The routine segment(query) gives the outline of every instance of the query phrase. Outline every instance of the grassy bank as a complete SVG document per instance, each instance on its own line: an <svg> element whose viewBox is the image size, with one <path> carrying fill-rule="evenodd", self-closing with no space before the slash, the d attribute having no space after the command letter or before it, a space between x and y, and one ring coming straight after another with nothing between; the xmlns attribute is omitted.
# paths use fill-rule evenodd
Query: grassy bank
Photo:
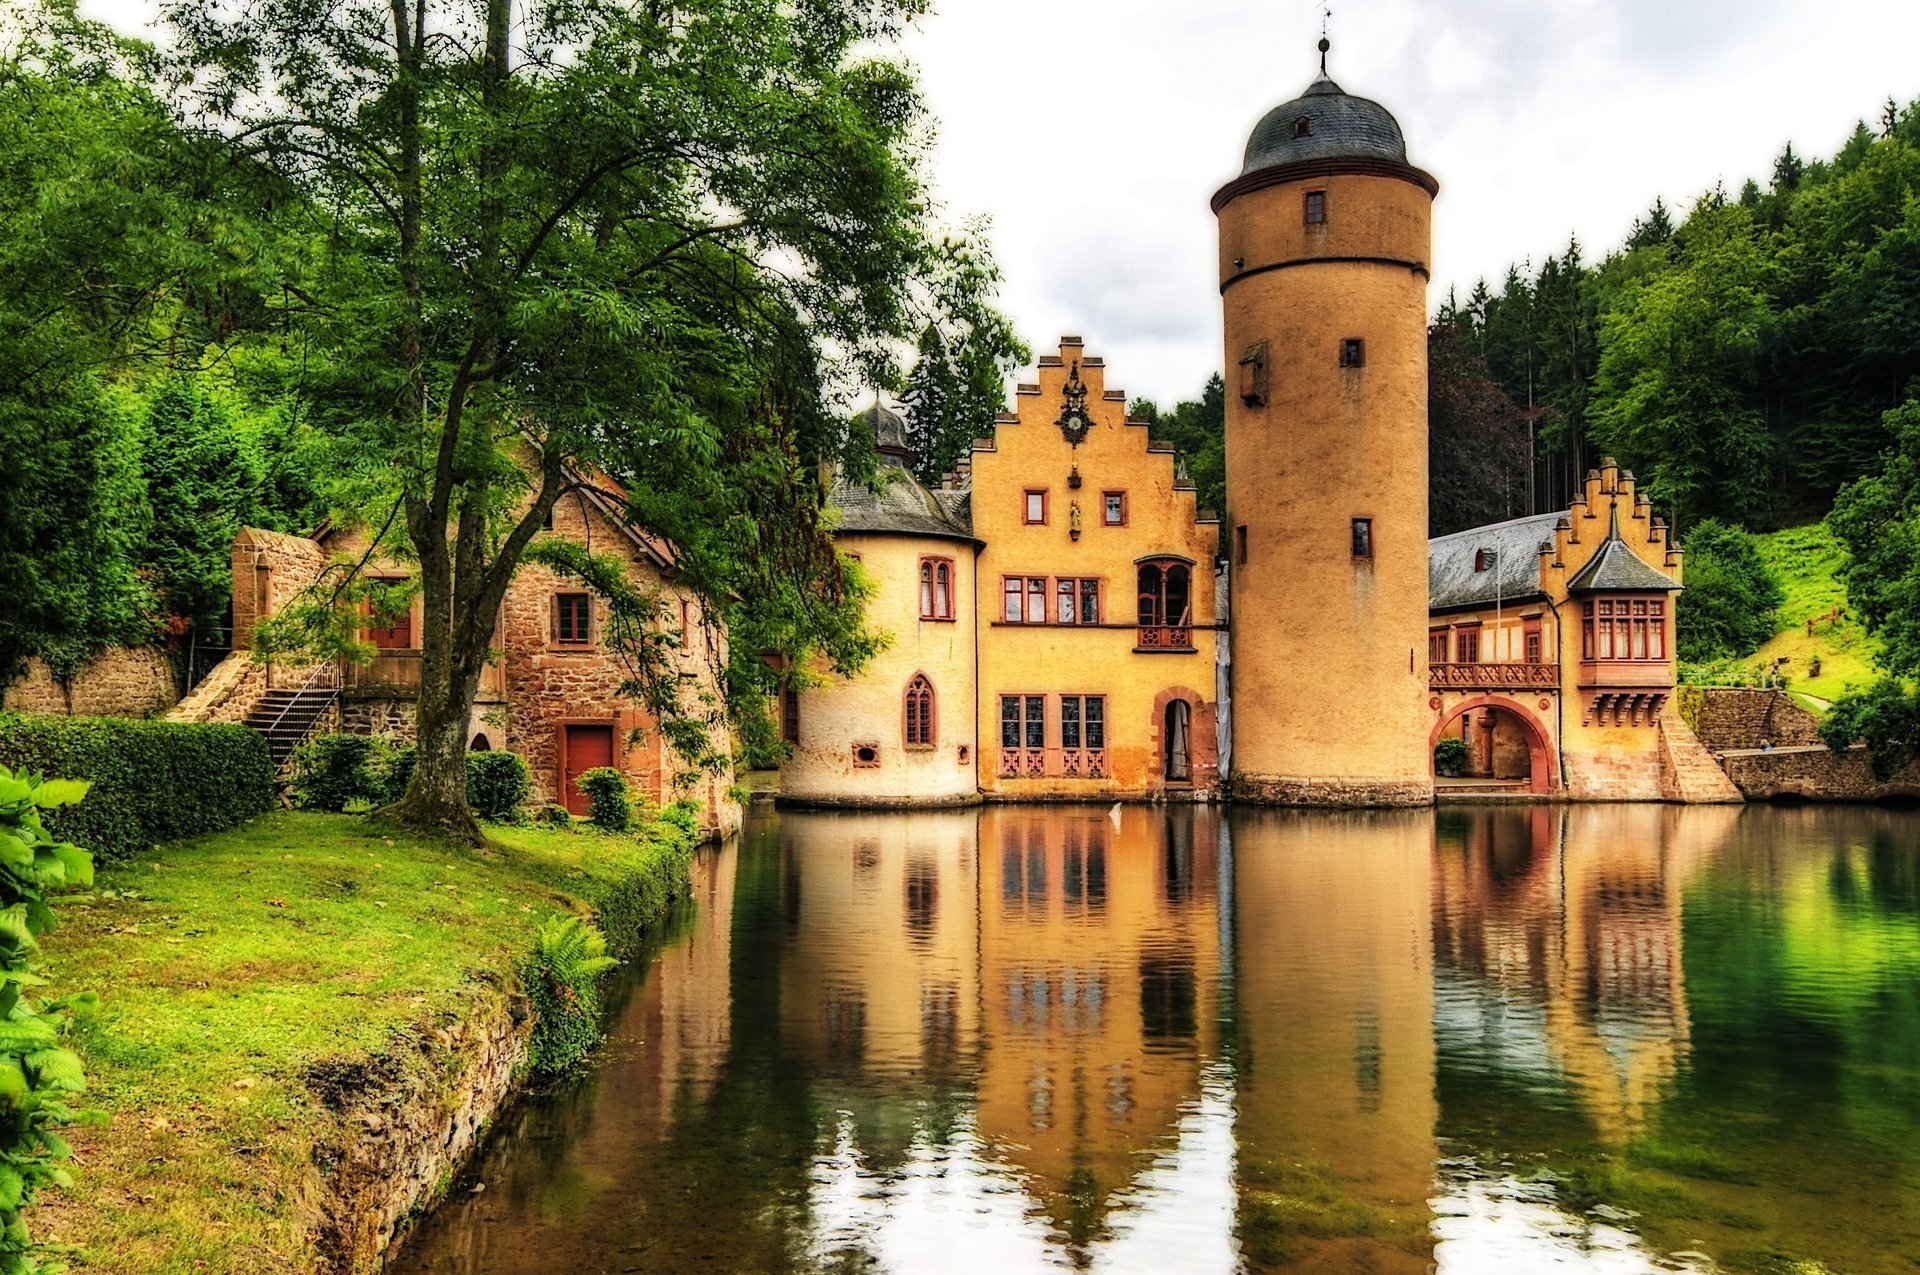
<svg viewBox="0 0 1920 1275"><path fill-rule="evenodd" d="M1782 668L1794 692L1830 702L1850 687L1860 687L1874 680L1873 641L1856 617L1846 612L1846 596L1838 573L1844 561L1844 550L1823 522L1756 537L1761 557L1778 575L1786 595L1778 614L1779 632L1759 649L1754 660L1761 668L1771 667L1777 658L1788 658ZM1817 659L1820 671L1816 677L1811 671Z"/></svg>
<svg viewBox="0 0 1920 1275"><path fill-rule="evenodd" d="M313 1149L339 1132L320 1091L340 1078L446 1069L446 1029L499 1008L513 992L513 962L530 950L538 923L560 911L598 915L616 952L635 941L684 880L692 838L665 822L629 839L558 829L494 828L484 850L397 835L357 817L274 813L229 831L182 842L101 873L92 894L64 901L47 951L59 986L97 989L104 1011L79 1034L91 1081L90 1104L110 1115L110 1126L76 1131L76 1188L51 1197L32 1217L38 1238L83 1246L82 1269L118 1272L306 1271L316 1262L310 1232L321 1190Z"/></svg>

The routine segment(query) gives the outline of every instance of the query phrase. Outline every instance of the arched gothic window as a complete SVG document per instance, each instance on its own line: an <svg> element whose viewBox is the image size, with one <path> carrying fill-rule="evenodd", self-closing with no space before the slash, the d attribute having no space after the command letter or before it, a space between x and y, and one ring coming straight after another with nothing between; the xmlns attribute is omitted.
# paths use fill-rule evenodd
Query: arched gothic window
<svg viewBox="0 0 1920 1275"><path fill-rule="evenodd" d="M923 674L916 674L906 687L904 703L905 742L908 747L933 747L935 740L935 695L930 680Z"/></svg>

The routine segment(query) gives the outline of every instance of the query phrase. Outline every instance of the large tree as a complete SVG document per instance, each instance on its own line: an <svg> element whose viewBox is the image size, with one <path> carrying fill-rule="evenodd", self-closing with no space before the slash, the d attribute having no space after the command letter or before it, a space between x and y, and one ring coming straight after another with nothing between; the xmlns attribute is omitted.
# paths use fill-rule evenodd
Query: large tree
<svg viewBox="0 0 1920 1275"><path fill-rule="evenodd" d="M804 605L844 616L845 578L820 518L815 466L837 457L866 473L872 460L842 424L853 383L897 384L896 344L937 319L954 246L933 231L919 171L927 129L909 73L882 53L921 6L914 0L456 0L261 0L245 6L166 0L183 102L241 158L266 165L305 192L310 268L286 287L288 323L306 344L313 423L336 440L345 497L380 547L414 561L422 603L418 767L394 817L477 837L464 795L465 730L502 596L554 503L604 472L625 480L636 516L679 540L688 577L717 591L757 582L770 562ZM344 572L323 593L340 627L358 606ZM677 704L658 678L652 706L672 717Z"/></svg>

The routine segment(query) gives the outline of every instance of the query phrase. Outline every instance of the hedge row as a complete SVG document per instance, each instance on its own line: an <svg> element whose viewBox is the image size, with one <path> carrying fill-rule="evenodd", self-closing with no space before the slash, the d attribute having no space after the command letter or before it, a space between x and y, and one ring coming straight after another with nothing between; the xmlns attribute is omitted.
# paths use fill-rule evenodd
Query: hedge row
<svg viewBox="0 0 1920 1275"><path fill-rule="evenodd" d="M244 726L0 713L0 762L15 771L91 781L92 788L80 805L51 812L46 820L53 834L91 851L99 862L120 861L163 842L227 828L270 807L274 779L264 736Z"/></svg>

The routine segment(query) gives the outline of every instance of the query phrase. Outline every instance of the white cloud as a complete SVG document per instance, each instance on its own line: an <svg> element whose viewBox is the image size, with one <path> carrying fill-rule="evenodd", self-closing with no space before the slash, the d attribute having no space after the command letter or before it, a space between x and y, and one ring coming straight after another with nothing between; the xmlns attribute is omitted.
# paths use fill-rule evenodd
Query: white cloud
<svg viewBox="0 0 1920 1275"><path fill-rule="evenodd" d="M1703 189L1765 176L1786 140L1805 156L1828 155L1891 94L1904 103L1920 95L1920 5L1870 0L1373 0L1335 4L1331 72L1347 91L1381 100L1401 121L1412 159L1442 182L1435 215L1433 301L1529 255L1536 263L1577 235L1591 258L1615 244L1658 194L1679 210ZM1264 111L1298 93L1313 76L1320 8L1307 0L1106 0L947 0L906 42L940 126L935 182L950 214L991 213L1009 313L1038 352L1064 332L1083 335L1121 387L1166 402L1195 393L1221 360L1210 194L1237 172L1246 135ZM134 26L146 20L151 0L83 0L82 11Z"/></svg>

